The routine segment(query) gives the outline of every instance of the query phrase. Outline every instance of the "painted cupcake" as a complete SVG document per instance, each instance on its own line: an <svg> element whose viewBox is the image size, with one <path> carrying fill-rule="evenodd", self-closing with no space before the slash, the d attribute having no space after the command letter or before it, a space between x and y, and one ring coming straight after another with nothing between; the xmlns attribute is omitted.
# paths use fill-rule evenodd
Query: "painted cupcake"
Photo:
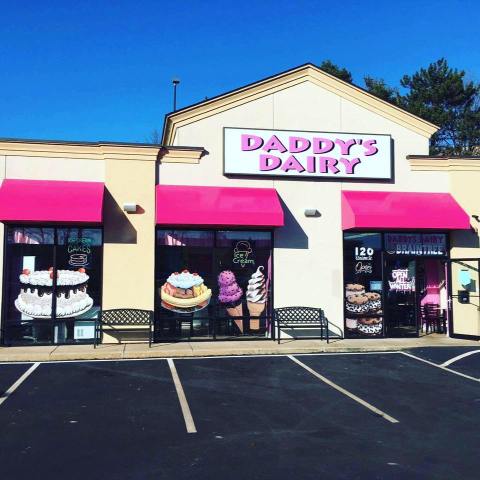
<svg viewBox="0 0 480 480"><path fill-rule="evenodd" d="M367 335L376 335L381 334L382 330L383 323L381 318L376 318L368 317L366 318L362 318L358 319L358 326L357 328L358 332Z"/></svg>
<svg viewBox="0 0 480 480"><path fill-rule="evenodd" d="M379 293L373 292L369 292L365 293L365 295L368 299L369 312L377 312L381 307L381 296Z"/></svg>
<svg viewBox="0 0 480 480"><path fill-rule="evenodd" d="M349 283L345 285L345 297L348 297L352 295L360 295L365 293L365 288L363 285L355 283Z"/></svg>
<svg viewBox="0 0 480 480"><path fill-rule="evenodd" d="M346 304L346 310L349 312L359 314L366 314L369 310L369 304L368 306L369 298L365 295L351 295L347 297Z"/></svg>

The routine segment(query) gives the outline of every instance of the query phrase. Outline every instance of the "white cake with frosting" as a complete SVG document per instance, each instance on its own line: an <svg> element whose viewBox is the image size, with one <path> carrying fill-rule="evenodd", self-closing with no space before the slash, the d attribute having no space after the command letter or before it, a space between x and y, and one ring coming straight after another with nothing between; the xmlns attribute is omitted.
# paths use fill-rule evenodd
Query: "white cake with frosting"
<svg viewBox="0 0 480 480"><path fill-rule="evenodd" d="M35 271L31 272L26 268L20 276L21 290L19 295L15 301L15 306L21 313L34 318L51 318L52 311L53 269L40 271ZM87 294L87 289L89 277L82 268L77 271L65 270L57 270L57 277L56 300L56 314L57 318L66 318L76 316L89 310L93 304L93 299Z"/></svg>

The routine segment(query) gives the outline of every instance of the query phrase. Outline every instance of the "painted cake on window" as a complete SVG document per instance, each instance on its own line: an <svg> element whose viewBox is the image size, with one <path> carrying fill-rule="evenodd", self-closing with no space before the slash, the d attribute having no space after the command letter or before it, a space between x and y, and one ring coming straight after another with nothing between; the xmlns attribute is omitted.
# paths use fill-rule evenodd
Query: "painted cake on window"
<svg viewBox="0 0 480 480"><path fill-rule="evenodd" d="M18 311L33 318L51 318L52 312L53 267L48 270L31 272L26 268L20 276L21 288L20 294L15 301L15 305ZM89 277L82 267L76 271L66 270L57 270L57 279L56 302L57 303L56 314L57 318L66 318L80 315L89 310L93 304L93 299L87 294L87 289Z"/></svg>
<svg viewBox="0 0 480 480"><path fill-rule="evenodd" d="M177 272L172 273L160 290L160 294L163 307L169 310L181 313L189 313L200 310L208 306L212 294L211 290L205 286L203 278L197 273L191 273L187 270L183 270L181 273Z"/></svg>

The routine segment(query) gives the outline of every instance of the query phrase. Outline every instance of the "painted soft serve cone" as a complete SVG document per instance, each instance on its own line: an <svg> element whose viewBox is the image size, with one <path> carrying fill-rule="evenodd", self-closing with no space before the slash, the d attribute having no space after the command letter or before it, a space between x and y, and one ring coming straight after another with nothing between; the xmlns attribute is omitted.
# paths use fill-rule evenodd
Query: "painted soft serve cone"
<svg viewBox="0 0 480 480"><path fill-rule="evenodd" d="M251 317L257 317L250 320L250 329L259 330L259 318L265 309L267 296L265 275L263 273L264 267L260 265L252 275L248 283L247 292L246 291L247 306Z"/></svg>

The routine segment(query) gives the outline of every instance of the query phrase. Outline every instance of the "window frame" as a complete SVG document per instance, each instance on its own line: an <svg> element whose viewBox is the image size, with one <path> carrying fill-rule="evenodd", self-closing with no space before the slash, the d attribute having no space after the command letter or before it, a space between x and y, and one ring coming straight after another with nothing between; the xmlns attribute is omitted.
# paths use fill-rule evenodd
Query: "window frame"
<svg viewBox="0 0 480 480"><path fill-rule="evenodd" d="M243 227L235 228L217 227L189 228L179 226L157 225L155 229L155 249L154 256L155 260L154 297L154 308L155 338L166 338L164 337L158 337L159 328L157 326L160 320L160 315L161 307L159 304L159 299L157 281L157 271L159 247L166 248L175 248L174 246L158 245L157 240L157 232L160 230L171 230L202 231L213 232L214 235L212 251L212 258L213 274L215 278L219 274L217 250L226 248L225 246L217 247L217 232L261 232L269 234L270 244L271 268L271 276L269 288L269 300L270 300L266 314L267 324L267 331L270 336L261 337L268 339L275 339L275 331L273 318L274 300L274 252L275 248L274 241L274 228L253 228ZM197 338L210 338L213 340L217 340L217 325L219 321L224 321L227 317L217 314L218 306L213 305L213 313L195 318L197 319L207 319L209 323L207 336L200 336ZM260 337L250 336L251 340ZM187 246L183 247L177 246L176 248L190 248ZM221 340L229 340L228 337Z"/></svg>
<svg viewBox="0 0 480 480"><path fill-rule="evenodd" d="M60 320L57 319L56 304L57 277L55 274L57 270L57 247L66 247L58 242L58 230L63 229L91 229L100 230L101 234L101 245L95 247L100 249L100 264L99 299L100 313L103 305L103 278L104 242L104 226L90 223L81 224L71 223L53 223L5 222L3 236L3 254L2 277L2 306L0 314L0 345L12 345L12 342L8 342L6 331L8 327L7 311L8 303L6 297L6 280L8 258L7 260L9 246L11 245L8 241L9 230L17 228L52 228L54 232L53 244L44 244L52 247L52 259L54 275L54 281L52 287L52 314L50 319L45 319L43 325L48 325L50 328L50 340L46 342L31 343L15 342L15 345L28 346L83 344L94 344L94 338L81 341L68 341L55 343L55 326L67 323L73 323L77 320L74 317ZM20 323L34 323L35 319L24 320Z"/></svg>

